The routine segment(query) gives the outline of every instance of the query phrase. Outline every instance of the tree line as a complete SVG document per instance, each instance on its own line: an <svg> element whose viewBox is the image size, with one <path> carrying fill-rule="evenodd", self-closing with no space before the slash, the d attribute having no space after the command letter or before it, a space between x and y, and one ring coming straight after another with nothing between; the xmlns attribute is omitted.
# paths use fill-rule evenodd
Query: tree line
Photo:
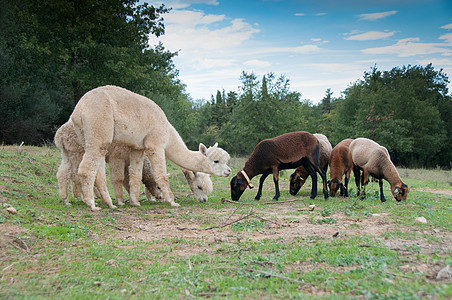
<svg viewBox="0 0 452 300"><path fill-rule="evenodd" d="M150 48L148 44L149 35L159 36L165 33L164 16L170 9L163 5L156 7L147 4L139 5L137 0L83 0L79 1L61 0L36 1L30 0L0 0L0 104L0 142L4 144L16 144L23 141L28 144L42 144L52 141L55 130L68 119L76 103L84 93L96 87L107 84L118 85L153 99L160 106L191 149L195 149L200 141L209 145L217 142L231 154L249 155L258 141L288 132L300 130L325 134L334 145L345 138L368 137L387 147L395 164L413 167L451 167L452 155L452 99L447 90L448 78L441 70L435 70L432 65L395 67L387 72L375 68L365 72L363 77L345 89L340 97L335 98L329 89L320 103L314 104L308 100L302 100L301 93L290 89L290 80L283 75L269 73L260 78L254 73L241 72L240 80L241 84L236 91L219 90L206 102L193 101L186 92L173 60L177 53L168 51L162 44Z"/></svg>

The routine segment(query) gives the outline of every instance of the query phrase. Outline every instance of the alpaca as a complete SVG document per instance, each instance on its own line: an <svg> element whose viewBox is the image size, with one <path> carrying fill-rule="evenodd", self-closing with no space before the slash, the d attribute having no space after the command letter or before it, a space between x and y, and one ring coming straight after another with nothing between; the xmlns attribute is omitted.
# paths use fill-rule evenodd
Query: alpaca
<svg viewBox="0 0 452 300"><path fill-rule="evenodd" d="M317 138L319 142L319 159L320 167L327 173L329 159L332 148L331 144L326 136L322 134L312 134ZM290 186L289 191L291 195L296 195L300 189L306 181L309 174L306 170L302 164L295 171L295 172L290 175Z"/></svg>
<svg viewBox="0 0 452 300"><path fill-rule="evenodd" d="M387 180L390 183L391 191L394 197L398 202L406 200L409 189L407 185L402 181L396 168L390 158L388 150L374 141L366 138L358 138L351 142L349 148L354 167L355 180L358 190L358 196L360 193L360 186L362 183L363 189L369 181L369 174L379 181L380 193L380 198L381 202L385 202L386 200L383 193L383 179ZM361 182L361 184L359 175L361 170L363 171Z"/></svg>
<svg viewBox="0 0 452 300"><path fill-rule="evenodd" d="M157 184L161 188L163 198L173 206L179 206L174 200L174 196L169 187L168 179L166 177L166 165L165 156L181 167L194 171L226 177L232 172L227 163L230 157L228 153L222 149L215 146L208 149L203 144L199 144L199 151L192 151L188 149L180 136L175 129L169 122L161 108L148 98L116 86L103 86L92 90L86 93L77 104L70 118L74 125L75 131L85 150L78 172L82 186L82 194L85 201L92 210L100 210L95 205L93 195L94 183L97 171L111 146L126 146L130 148L132 154L131 161L135 164L129 170L131 199L134 199L133 205L138 205L139 187L141 180L141 171L143 152L147 155L153 168Z"/></svg>
<svg viewBox="0 0 452 300"><path fill-rule="evenodd" d="M78 167L83 158L84 150L76 135L72 122L68 121L59 128L56 133L54 139L55 144L61 151L62 160L57 173L57 177L60 197L66 205L70 205L68 198L68 192L69 182L72 182L72 191L75 198L82 200L86 203L86 199L82 197L81 188L81 184L77 175ZM107 187L105 171L105 161L101 161L99 166L98 173L95 179L96 192L105 203L111 208L117 208L113 204L108 192Z"/></svg>
<svg viewBox="0 0 452 300"><path fill-rule="evenodd" d="M263 183L267 176L273 173L273 177L275 186L275 192L274 201L278 200L280 194L278 180L279 171L285 169L296 168L301 165L305 167L312 179L311 199L315 198L317 194L317 172L321 175L323 183L323 192L325 199L328 199L328 193L326 183L326 174L319 164L319 142L316 137L309 133L302 131L288 133L259 142L245 164L243 170L233 177L230 183L231 187L231 199L237 202L248 185L252 189L251 179L258 174L262 174L260 179L259 188L255 200L259 200L262 194Z"/></svg>

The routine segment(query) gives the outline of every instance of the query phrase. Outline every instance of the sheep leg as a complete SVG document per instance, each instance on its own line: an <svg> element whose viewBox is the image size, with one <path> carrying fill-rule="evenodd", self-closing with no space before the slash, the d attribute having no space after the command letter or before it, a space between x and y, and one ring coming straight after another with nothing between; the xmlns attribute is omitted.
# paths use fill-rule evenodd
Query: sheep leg
<svg viewBox="0 0 452 300"><path fill-rule="evenodd" d="M303 165L308 172L311 177L312 183L311 194L310 199L314 199L317 195L317 174L314 168L314 167L310 161L306 160L303 164Z"/></svg>
<svg viewBox="0 0 452 300"><path fill-rule="evenodd" d="M385 202L386 200L384 196L383 189L383 180L381 179L379 180L380 194L380 198L381 202Z"/></svg>
<svg viewBox="0 0 452 300"><path fill-rule="evenodd" d="M169 187L169 182L166 176L166 166L165 153L163 149L156 149L148 148L145 153L149 159L155 175L155 180L158 186L161 190L163 199L167 202L172 206L177 207L181 205L174 201L174 195Z"/></svg>
<svg viewBox="0 0 452 300"><path fill-rule="evenodd" d="M69 160L67 156L62 152L62 161L58 169L57 176L59 191L59 195L60 197L63 201L65 205L72 205L69 203L68 196L68 188L72 175L71 165Z"/></svg>
<svg viewBox="0 0 452 300"><path fill-rule="evenodd" d="M348 185L351 172L351 169L349 169L345 174L345 191L344 195L345 197L349 197L348 189Z"/></svg>
<svg viewBox="0 0 452 300"><path fill-rule="evenodd" d="M359 196L361 192L360 185L360 175L361 177L359 167L355 166L353 168L354 178L355 176L355 182L357 189L357 196Z"/></svg>
<svg viewBox="0 0 452 300"><path fill-rule="evenodd" d="M322 179L323 187L323 192L325 201L326 200L329 198L328 188L327 185L326 172L320 167L318 167L319 172Z"/></svg>
<svg viewBox="0 0 452 300"><path fill-rule="evenodd" d="M129 193L130 201L130 205L135 206L140 206L139 199L140 190L140 186L142 178L143 162L143 151L135 150L131 150L130 153L129 176L129 183L130 189Z"/></svg>
<svg viewBox="0 0 452 300"><path fill-rule="evenodd" d="M268 175L269 175L273 172L270 170L266 170L262 175L259 182L259 186L257 195L255 196L255 200L260 200L262 193L263 184Z"/></svg>
<svg viewBox="0 0 452 300"><path fill-rule="evenodd" d="M279 199L280 195L279 184L278 179L279 181L279 173L277 169L275 170L273 170L273 177L275 188L275 195L272 200L275 201L277 201Z"/></svg>

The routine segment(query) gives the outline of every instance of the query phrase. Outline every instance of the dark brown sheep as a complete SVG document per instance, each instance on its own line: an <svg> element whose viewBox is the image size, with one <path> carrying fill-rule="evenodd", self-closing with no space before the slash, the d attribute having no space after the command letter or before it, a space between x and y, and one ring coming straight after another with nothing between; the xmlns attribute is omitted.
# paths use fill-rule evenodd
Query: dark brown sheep
<svg viewBox="0 0 452 300"><path fill-rule="evenodd" d="M330 180L328 181L328 185L330 193L330 196L335 196L338 189L340 189L340 196L348 197L348 184L351 172L353 169L353 164L352 159L350 155L349 148L350 144L354 139L344 139L334 147L331 153L329 162L330 166ZM342 179L345 174L345 187L342 181Z"/></svg>
<svg viewBox="0 0 452 300"><path fill-rule="evenodd" d="M323 193L326 200L328 197L328 192L326 182L326 172L320 167L319 160L319 143L316 137L308 132L299 131L284 134L270 139L266 139L258 143L245 165L242 171L232 178L231 183L231 199L237 202L248 185L252 189L251 179L255 176L261 174L258 192L255 198L257 200L261 199L263 183L267 176L273 173L273 177L275 186L275 195L272 200L278 200L280 195L278 179L279 171L285 169L292 169L297 167L303 165L308 172L312 179L311 199L315 198L317 194L317 171L323 179Z"/></svg>
<svg viewBox="0 0 452 300"><path fill-rule="evenodd" d="M332 148L331 144L328 139L324 134L312 134L319 140L319 162L322 169L327 173L328 167L329 159ZM309 176L309 174L306 170L302 164L296 169L294 173L291 174L290 179L290 186L289 191L291 195L296 195L300 189L304 184Z"/></svg>
<svg viewBox="0 0 452 300"><path fill-rule="evenodd" d="M364 188L369 181L369 175L373 176L375 179L379 180L380 192L380 198L381 202L386 201L383 192L383 179L387 180L390 185L391 191L395 199L400 202L406 200L409 189L407 185L403 183L395 167L390 158L389 152L386 148L371 140L366 138L356 138L350 145L350 152L354 166L355 180L358 190L358 196L360 193L360 184ZM361 182L359 174L361 170L363 172Z"/></svg>

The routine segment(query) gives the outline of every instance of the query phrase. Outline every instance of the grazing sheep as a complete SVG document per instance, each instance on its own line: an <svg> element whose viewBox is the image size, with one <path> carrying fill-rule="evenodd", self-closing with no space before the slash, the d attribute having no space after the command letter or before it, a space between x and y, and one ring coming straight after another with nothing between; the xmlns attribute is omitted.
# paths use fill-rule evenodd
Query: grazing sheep
<svg viewBox="0 0 452 300"><path fill-rule="evenodd" d="M173 206L179 206L174 200L174 196L170 189L166 175L166 157L181 167L192 170L226 177L230 175L231 169L226 165L230 155L222 149L215 146L208 149L201 143L198 151L191 151L187 148L179 134L169 122L161 108L148 98L116 86L104 86L89 91L79 101L70 117L78 137L85 149L85 153L78 169L78 173L82 186L83 199L92 210L100 210L95 205L93 194L94 180L99 167L112 145L119 146L128 146L131 150L131 160L133 168L129 168L130 184L130 197L132 205L138 205L139 187L141 180L142 170L136 166L142 165L143 151L147 155L154 171L156 181L162 192L163 198Z"/></svg>
<svg viewBox="0 0 452 300"><path fill-rule="evenodd" d="M338 189L340 189L340 196L349 197L348 190L348 184L351 172L353 168L353 164L349 149L350 144L354 139L344 139L334 147L331 153L329 162L330 166L330 179L328 182L330 192L330 196L335 196ZM345 187L342 181L342 179L345 174Z"/></svg>
<svg viewBox="0 0 452 300"><path fill-rule="evenodd" d="M312 134L317 138L319 142L319 157L320 167L327 173L329 159L332 148L331 144L326 136L322 134ZM302 164L295 171L295 172L290 175L290 188L289 190L291 195L296 195L300 189L304 184L309 174L306 170Z"/></svg>
<svg viewBox="0 0 452 300"><path fill-rule="evenodd" d="M273 176L276 192L273 200L277 201L280 195L278 180L279 170L296 168L302 164L308 172L312 179L311 199L315 198L317 194L317 172L321 175L323 182L323 193L326 200L328 198L328 194L326 182L326 174L319 164L319 143L316 137L308 132L299 131L284 134L280 136L259 142L245 164L243 170L233 177L230 183L231 187L231 199L237 202L248 185L252 189L251 179L258 174L262 174L260 180L258 192L255 199L259 200L262 194L263 183L267 176L273 173Z"/></svg>
<svg viewBox="0 0 452 300"><path fill-rule="evenodd" d="M62 161L57 174L60 196L66 205L70 205L68 198L68 186L70 181L72 181L72 190L75 198L82 200L80 189L80 184L77 174L78 167L84 154L84 150L77 138L72 122L68 121L57 130L55 137L55 143L62 152ZM129 165L129 160L128 149L125 147L111 147L106 157L110 165L111 177L115 190L116 200L119 205L123 205L123 184L128 192L130 191L128 171ZM202 202L207 201L208 195L213 191L211 178L208 174L182 169L190 188L194 193L196 198ZM158 199L162 198L161 191L158 187L148 158L144 157L143 171L142 181L145 185L146 197L152 202L152 195ZM102 190L101 183L95 182L95 190ZM105 199L109 193L100 195L100 198ZM105 166L102 166L100 170L105 170Z"/></svg>
<svg viewBox="0 0 452 300"><path fill-rule="evenodd" d="M409 189L407 185L403 183L395 167L390 158L389 152L386 148L371 140L366 138L358 138L350 143L350 152L353 164L354 164L355 180L358 190L358 196L360 193L360 182L364 189L369 181L369 175L373 176L375 179L379 180L380 192L380 198L381 202L387 201L386 200L383 193L383 179L387 180L390 185L391 191L395 199L400 202L406 200ZM362 169L363 172L361 182L359 174Z"/></svg>

